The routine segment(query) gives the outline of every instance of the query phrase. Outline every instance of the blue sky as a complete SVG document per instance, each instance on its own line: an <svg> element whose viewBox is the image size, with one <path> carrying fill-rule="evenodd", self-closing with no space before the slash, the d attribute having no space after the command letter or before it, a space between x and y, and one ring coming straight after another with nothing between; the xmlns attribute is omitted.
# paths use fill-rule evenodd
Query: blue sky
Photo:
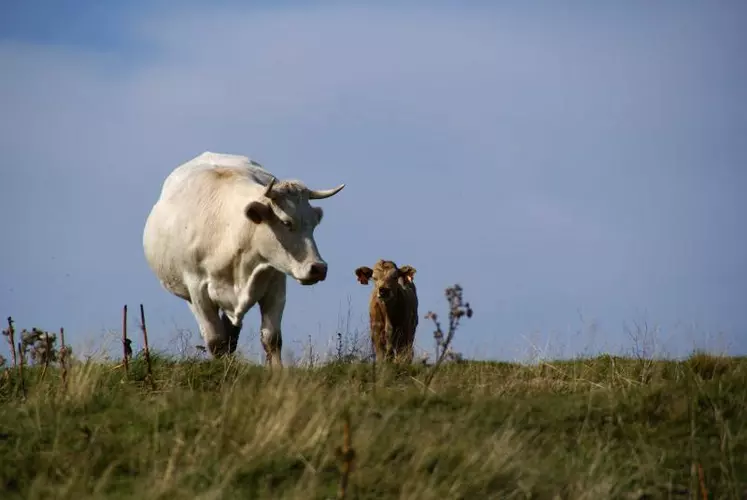
<svg viewBox="0 0 747 500"><path fill-rule="evenodd" d="M15 317L17 327L64 328L76 349L109 344L120 327L122 304L129 304L134 329L138 304L144 302L152 340L159 347L169 347L178 329L198 331L186 303L166 293L147 267L142 250L142 226L167 174L176 166L206 150L249 155L280 177L300 178L314 188L348 184L338 196L321 202L326 216L316 233L320 251L331 267L326 282L310 288L291 283L284 321L284 347L299 352L309 335L324 350L350 309L351 329L366 329L368 288L356 283L352 270L384 257L416 267L422 317L430 308L445 314L444 287L459 282L476 312L455 338L455 348L473 358L523 359L537 350L556 357L598 351L622 352L633 346L624 326L645 322L656 332L657 352L680 357L696 347L747 354L747 245L744 192L747 185L747 72L742 52L747 45L744 2L472 2L469 7L447 2L204 3L196 2L4 2L0 8L0 149L2 153L0 219L5 236L0 252L0 315ZM245 320L240 349L254 357L259 352L258 311L252 309ZM422 349L432 349L431 326L423 318L415 341Z"/></svg>

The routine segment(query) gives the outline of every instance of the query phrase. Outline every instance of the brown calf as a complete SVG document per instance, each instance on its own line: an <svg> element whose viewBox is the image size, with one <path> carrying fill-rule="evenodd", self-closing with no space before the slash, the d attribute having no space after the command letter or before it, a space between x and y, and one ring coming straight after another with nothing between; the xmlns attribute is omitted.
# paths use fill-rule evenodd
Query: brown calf
<svg viewBox="0 0 747 500"><path fill-rule="evenodd" d="M380 361L390 361L396 358L408 363L412 361L415 332L418 322L418 304L417 291L413 280L417 269L407 265L398 268L393 261L381 259L375 264L373 269L363 266L356 269L355 274L359 282L365 286L373 278L373 288L370 298L369 309L371 337L376 357Z"/></svg>

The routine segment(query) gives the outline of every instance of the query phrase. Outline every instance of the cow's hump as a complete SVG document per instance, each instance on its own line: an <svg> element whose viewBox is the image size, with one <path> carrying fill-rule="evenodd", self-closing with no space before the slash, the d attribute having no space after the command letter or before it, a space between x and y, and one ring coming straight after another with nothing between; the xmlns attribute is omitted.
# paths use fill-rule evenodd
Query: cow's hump
<svg viewBox="0 0 747 500"><path fill-rule="evenodd" d="M190 178L207 171L215 172L217 178L227 178L232 177L231 172L235 172L236 176L245 179L249 179L259 184L266 185L273 176L263 168L261 164L247 156L243 155L206 151L178 166L171 173L165 180L162 189L162 196L168 196L169 193L179 191L183 183L188 182Z"/></svg>

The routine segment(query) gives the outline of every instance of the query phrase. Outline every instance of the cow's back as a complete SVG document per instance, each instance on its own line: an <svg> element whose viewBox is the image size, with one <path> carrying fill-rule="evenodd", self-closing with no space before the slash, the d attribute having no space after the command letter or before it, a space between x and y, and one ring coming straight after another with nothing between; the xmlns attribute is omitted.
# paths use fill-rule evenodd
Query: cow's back
<svg viewBox="0 0 747 500"><path fill-rule="evenodd" d="M245 156L217 153L207 151L180 165L171 172L164 181L159 199L179 197L207 171L234 171L239 175L257 184L266 185L273 176L258 163Z"/></svg>

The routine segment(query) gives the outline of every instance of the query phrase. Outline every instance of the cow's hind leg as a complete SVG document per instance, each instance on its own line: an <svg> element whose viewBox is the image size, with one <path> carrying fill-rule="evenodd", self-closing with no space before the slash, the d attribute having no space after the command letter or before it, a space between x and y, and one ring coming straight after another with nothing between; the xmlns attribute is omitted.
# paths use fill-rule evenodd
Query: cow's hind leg
<svg viewBox="0 0 747 500"><path fill-rule="evenodd" d="M261 327L260 332L261 342L266 353L266 363L271 366L276 365L282 368L282 360L281 356L282 344L281 322L286 300L286 279L285 275L279 276L270 283L264 295L258 302L260 308L261 318Z"/></svg>
<svg viewBox="0 0 747 500"><path fill-rule="evenodd" d="M237 347L238 341L242 327L241 325L237 326L233 324L224 311L220 310L220 318L225 332L226 332L228 339L228 351L230 355L235 352Z"/></svg>

